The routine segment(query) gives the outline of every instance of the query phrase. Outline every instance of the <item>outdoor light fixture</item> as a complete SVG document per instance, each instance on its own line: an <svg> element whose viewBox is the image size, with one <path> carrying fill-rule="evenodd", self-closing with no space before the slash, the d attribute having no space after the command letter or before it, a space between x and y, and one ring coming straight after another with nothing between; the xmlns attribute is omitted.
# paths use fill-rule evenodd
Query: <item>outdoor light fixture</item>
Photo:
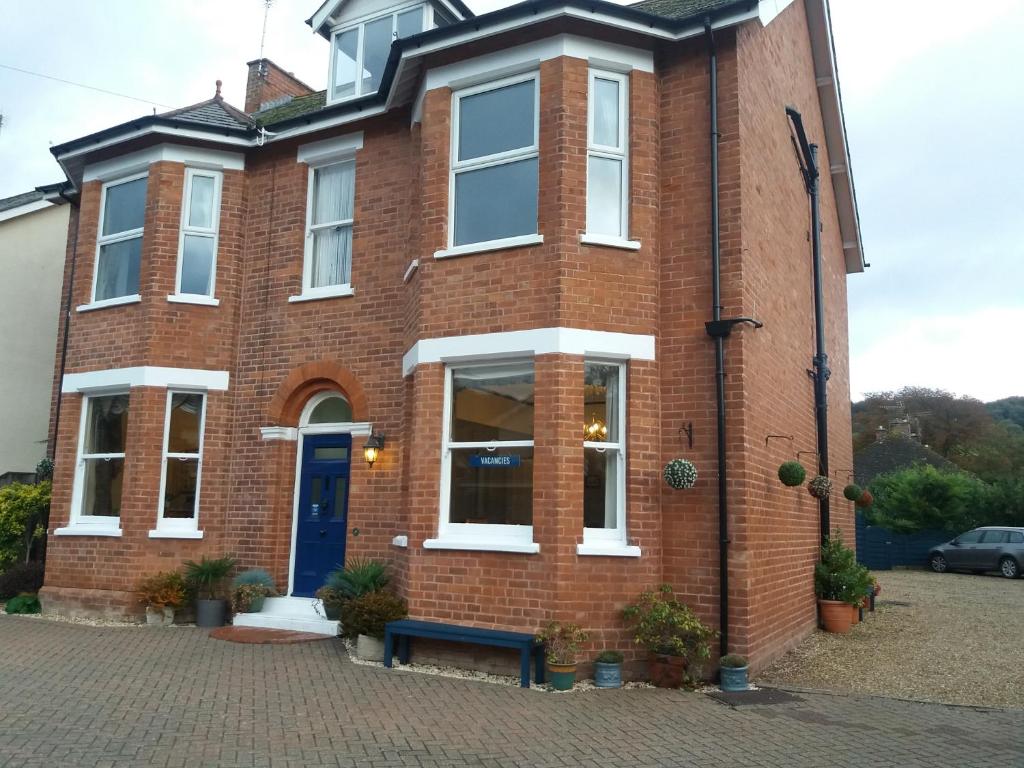
<svg viewBox="0 0 1024 768"><path fill-rule="evenodd" d="M377 433L372 433L367 439L364 445L364 457L368 465L372 467L376 461L380 452L383 448L385 443L385 435Z"/></svg>
<svg viewBox="0 0 1024 768"><path fill-rule="evenodd" d="M607 439L608 429L606 423L595 416L590 422L585 425L584 432L584 439L591 442L604 441Z"/></svg>

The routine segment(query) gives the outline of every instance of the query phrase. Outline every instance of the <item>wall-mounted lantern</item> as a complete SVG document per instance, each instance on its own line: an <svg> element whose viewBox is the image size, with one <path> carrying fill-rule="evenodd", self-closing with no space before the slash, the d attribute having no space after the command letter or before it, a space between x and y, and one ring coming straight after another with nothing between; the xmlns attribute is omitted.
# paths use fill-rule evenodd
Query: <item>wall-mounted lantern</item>
<svg viewBox="0 0 1024 768"><path fill-rule="evenodd" d="M367 439L364 445L363 451L366 462L372 468L385 444L385 435L378 433L372 433Z"/></svg>

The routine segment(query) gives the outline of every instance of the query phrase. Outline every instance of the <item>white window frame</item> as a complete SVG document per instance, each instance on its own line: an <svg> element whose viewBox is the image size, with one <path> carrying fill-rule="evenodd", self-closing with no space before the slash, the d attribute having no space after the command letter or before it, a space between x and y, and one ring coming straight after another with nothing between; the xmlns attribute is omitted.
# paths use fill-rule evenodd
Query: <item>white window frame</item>
<svg viewBox="0 0 1024 768"><path fill-rule="evenodd" d="M320 162L309 164L307 187L305 238L303 265L302 290L300 295L289 297L289 302L296 302L354 295L351 272L354 267L354 218L356 210L356 179L357 169L354 149L350 152L333 156ZM315 177L318 170L338 164L351 163L353 167L353 218L313 225L314 208ZM347 225L351 232L350 274L348 282L330 286L312 287L312 262L315 239L313 235L315 231Z"/></svg>
<svg viewBox="0 0 1024 768"><path fill-rule="evenodd" d="M215 298L216 288L216 274L219 245L219 225L223 179L223 175L221 171L187 167L185 171L185 179L181 213L175 288L175 294L168 296L168 300L173 302L212 305L219 305L219 300ZM210 289L208 294L199 294L183 293L181 289L182 270L185 238L188 235L212 239L214 246L211 267ZM196 176L208 177L214 180L213 207L211 222L212 226L208 228L189 225L193 181Z"/></svg>
<svg viewBox="0 0 1024 768"><path fill-rule="evenodd" d="M119 516L83 515L85 484L85 469L89 460L95 461L117 459L126 460L127 444L124 452L85 454L85 442L90 404L93 399L123 395L127 395L129 399L128 418L131 419L131 400L130 389L126 388L114 388L83 395L82 401L72 501L68 528L58 530L62 532L87 531L98 535L121 536L121 520Z"/></svg>
<svg viewBox="0 0 1024 768"><path fill-rule="evenodd" d="M151 538L160 538L162 534L172 534L174 538L202 538L202 533L198 527L202 478L203 452L208 394L205 390L178 388L168 388L166 394L165 417L163 435L160 489L158 499L157 528L149 533ZM191 519L171 518L164 518L165 493L168 461L177 460L197 460L197 472L194 513ZM202 406L199 423L198 453L169 452L169 434L173 400L175 394L189 394L202 396Z"/></svg>
<svg viewBox="0 0 1024 768"><path fill-rule="evenodd" d="M451 110L451 135L447 251L438 252L435 256L453 256L465 253L534 244L543 241L538 232L485 241L455 245L456 206L455 193L456 177L462 172L481 169L539 157L540 78L537 69L528 72L490 81L453 92ZM533 129L533 141L531 145L463 161L458 160L458 152L460 132L460 103L463 98L530 81L534 82Z"/></svg>
<svg viewBox="0 0 1024 768"><path fill-rule="evenodd" d="M540 549L533 539L533 526L465 523L453 523L449 522L452 457L452 449L484 449L490 451L500 448L534 448L535 440L467 442L452 442L451 437L451 424L453 409L453 371L476 367L492 367L502 364L524 364L528 362L535 367L534 357L518 359L447 365L445 373L441 455L440 508L438 538L424 541L424 547L430 549L461 549L537 553Z"/></svg>
<svg viewBox="0 0 1024 768"><path fill-rule="evenodd" d="M629 190L630 186L629 165L629 74L604 69L590 68L588 74L587 181L586 231L581 237L581 242L600 245L610 245L635 251L641 244L629 240ZM620 218L618 236L590 232L589 207L590 175L590 158L601 158L619 161L621 165ZM596 92L595 81L599 79L616 82L619 87L618 119L619 123L619 143L613 146L596 143L595 134L595 98Z"/></svg>
<svg viewBox="0 0 1024 768"><path fill-rule="evenodd" d="M422 6L423 31L431 29L433 24L432 6L428 3L416 2L382 12L378 12L347 21L331 29L328 85L326 101L327 105L345 102L364 97L378 91L362 93L362 76L356 76L354 94L334 99L337 48L336 37L354 29L358 29L356 72L360 73L363 69L364 43L366 25L390 15L392 19L392 42L397 39L397 19L399 15Z"/></svg>
<svg viewBox="0 0 1024 768"><path fill-rule="evenodd" d="M107 204L107 189L148 177L148 169L145 171L102 183L100 194L100 210L97 227L97 240L94 264L91 298L90 304L85 306L89 308L98 308L139 301L141 297L138 293L98 300L96 296L100 255L103 246L143 237L144 231L144 226L106 236L102 235ZM141 245L140 247L140 286L141 282ZM147 181L146 197L148 201L149 190ZM144 212L146 203L144 199Z"/></svg>
<svg viewBox="0 0 1024 768"><path fill-rule="evenodd" d="M583 544L578 547L578 554L613 554L635 556L640 554L639 548L629 546L626 523L626 485L627 475L626 448L628 440L627 426L628 422L626 409L629 369L625 361L587 356L584 361L603 366L611 366L618 369L618 388L616 408L618 422L613 431L608 424L608 432L618 434L618 439L613 442L606 440L583 440L584 449L594 449L601 453L614 452L617 458L615 477L615 528L583 528Z"/></svg>

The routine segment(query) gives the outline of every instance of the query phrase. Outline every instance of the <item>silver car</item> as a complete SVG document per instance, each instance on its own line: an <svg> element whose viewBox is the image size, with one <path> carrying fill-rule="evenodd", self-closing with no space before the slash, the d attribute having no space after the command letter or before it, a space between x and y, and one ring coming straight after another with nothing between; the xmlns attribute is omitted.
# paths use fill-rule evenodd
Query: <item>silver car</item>
<svg viewBox="0 0 1024 768"><path fill-rule="evenodd" d="M1024 527L987 526L974 529L932 549L929 554L929 563L933 571L941 573L951 570L967 570L979 573L998 571L1007 578L1018 578L1024 568Z"/></svg>

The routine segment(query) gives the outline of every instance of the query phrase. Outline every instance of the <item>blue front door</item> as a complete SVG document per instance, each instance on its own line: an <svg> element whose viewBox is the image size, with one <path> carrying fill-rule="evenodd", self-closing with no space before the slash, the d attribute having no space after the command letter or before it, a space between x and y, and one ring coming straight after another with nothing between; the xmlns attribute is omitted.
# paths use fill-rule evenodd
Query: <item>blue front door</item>
<svg viewBox="0 0 1024 768"><path fill-rule="evenodd" d="M296 519L294 572L292 594L298 596L312 597L316 590L323 585L327 574L344 563L346 537L348 493L352 437L348 434L305 436L300 477L299 506Z"/></svg>

